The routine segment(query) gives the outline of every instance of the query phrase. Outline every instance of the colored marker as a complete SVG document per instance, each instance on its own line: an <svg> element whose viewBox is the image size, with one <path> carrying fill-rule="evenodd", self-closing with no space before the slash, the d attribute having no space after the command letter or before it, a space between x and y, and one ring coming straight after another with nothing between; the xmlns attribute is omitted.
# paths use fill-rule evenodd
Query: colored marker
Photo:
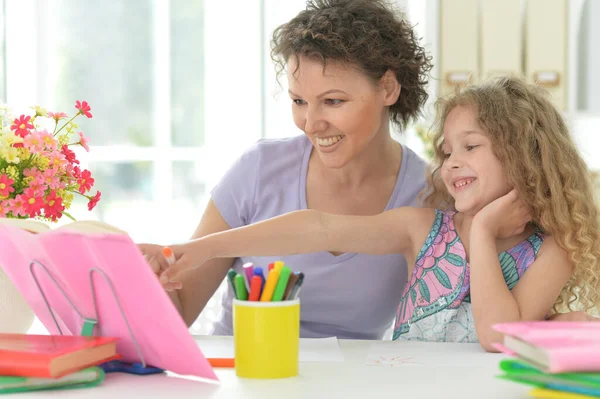
<svg viewBox="0 0 600 399"><path fill-rule="evenodd" d="M290 299L289 295L291 291L299 277L298 273L292 273L289 278L284 295L284 300L286 300Z"/></svg>
<svg viewBox="0 0 600 399"><path fill-rule="evenodd" d="M297 299L301 288L303 284L304 275L301 271L299 274L298 272L298 280L297 280L295 285L292 289L289 295L289 300L293 300Z"/></svg>
<svg viewBox="0 0 600 399"><path fill-rule="evenodd" d="M235 276L238 274L235 272L236 271L232 269L228 272L227 276L230 286L233 292L235 297L237 298L237 295L235 287Z"/></svg>
<svg viewBox="0 0 600 399"><path fill-rule="evenodd" d="M268 266L268 271L271 272L269 271L273 270L275 263L270 263Z"/></svg>
<svg viewBox="0 0 600 399"><path fill-rule="evenodd" d="M254 267L253 263L249 262L243 265L244 277L246 288L249 292L250 290L250 284L252 277L254 274Z"/></svg>
<svg viewBox="0 0 600 399"><path fill-rule="evenodd" d="M235 362L234 358L207 358L208 361L211 366L217 368L234 368L235 366Z"/></svg>
<svg viewBox="0 0 600 399"><path fill-rule="evenodd" d="M251 284L250 292L248 300L251 301L259 301L260 299L263 284L263 280L262 276L254 275L251 280Z"/></svg>
<svg viewBox="0 0 600 399"><path fill-rule="evenodd" d="M172 250L170 247L164 247L162 250L163 257L166 259L168 266L172 265L176 263L176 259ZM181 289L182 287L182 283L180 282L177 282L172 284L175 289Z"/></svg>
<svg viewBox="0 0 600 399"><path fill-rule="evenodd" d="M279 278L279 273L277 270L273 269L269 274L262 293L260 300L262 302L267 302L271 301L277 282Z"/></svg>
<svg viewBox="0 0 600 399"><path fill-rule="evenodd" d="M266 279L263 273L263 268L261 267L255 267L254 270L254 275L261 277L262 283L261 287L262 285L264 288L265 281Z"/></svg>
<svg viewBox="0 0 600 399"><path fill-rule="evenodd" d="M246 289L244 278L244 276L240 274L236 274L234 281L235 285L236 298L239 300L244 300L244 301L248 299L248 293Z"/></svg>
<svg viewBox="0 0 600 399"><path fill-rule="evenodd" d="M278 270L281 274L281 271L284 265L284 262L280 261L276 261L275 263L274 261L274 270Z"/></svg>
<svg viewBox="0 0 600 399"><path fill-rule="evenodd" d="M176 259L171 248L169 247L165 247L162 249L162 253L164 257L169 265L173 265L176 261Z"/></svg>
<svg viewBox="0 0 600 399"><path fill-rule="evenodd" d="M291 273L291 269L285 266L284 265L281 269L280 275L273 295L272 301L281 301L283 300L288 281ZM274 269L277 270L277 264Z"/></svg>

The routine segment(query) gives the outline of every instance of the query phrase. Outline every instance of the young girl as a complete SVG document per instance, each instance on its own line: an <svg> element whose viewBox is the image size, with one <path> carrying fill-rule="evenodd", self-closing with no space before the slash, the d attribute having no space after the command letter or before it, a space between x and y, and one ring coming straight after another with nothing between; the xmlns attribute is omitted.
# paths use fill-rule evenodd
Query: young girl
<svg viewBox="0 0 600 399"><path fill-rule="evenodd" d="M432 208L397 208L375 216L344 216L301 210L244 227L210 235L173 248L178 261L161 275L161 282L168 285L179 281L180 274L213 258L245 256L276 256L321 251L381 254L402 253L411 267L395 322L394 339L478 342L488 351L502 337L491 328L496 323L526 320L544 320L553 308L572 305L575 300L584 310L598 305L600 288L598 214L589 173L572 140L561 114L552 104L543 91L514 78L501 78L470 88L442 103L434 141L435 157L428 179L430 185L424 202ZM377 269L365 264L365 273L377 273ZM309 285L311 275L304 278Z"/></svg>

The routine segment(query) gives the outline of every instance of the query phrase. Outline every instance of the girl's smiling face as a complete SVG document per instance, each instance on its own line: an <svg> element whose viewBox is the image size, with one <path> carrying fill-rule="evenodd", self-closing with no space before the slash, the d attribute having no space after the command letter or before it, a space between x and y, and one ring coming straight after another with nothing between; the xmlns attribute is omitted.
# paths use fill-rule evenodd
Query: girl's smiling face
<svg viewBox="0 0 600 399"><path fill-rule="evenodd" d="M444 124L444 131L443 150L446 155L442 168L441 173L446 188L455 201L455 207L458 212L474 215L489 203L506 194L511 190L503 167L493 151L491 142L487 134L478 124L476 110L469 106L457 106L449 112Z"/></svg>

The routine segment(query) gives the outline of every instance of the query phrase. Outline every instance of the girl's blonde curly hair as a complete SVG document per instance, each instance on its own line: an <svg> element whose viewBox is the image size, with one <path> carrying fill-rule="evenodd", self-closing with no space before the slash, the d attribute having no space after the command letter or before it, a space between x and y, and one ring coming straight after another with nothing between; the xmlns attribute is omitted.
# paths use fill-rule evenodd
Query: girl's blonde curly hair
<svg viewBox="0 0 600 399"><path fill-rule="evenodd" d="M482 84L466 88L447 99L441 99L438 103L438 116L433 133L434 156L432 166L428 173L429 188L424 193L425 205L440 209L454 209L454 201L447 191L441 179L441 168L445 158L442 149L444 123L450 111L457 106L470 106L476 111L479 125L489 135L495 154L502 164L510 184L515 187L532 211L533 222L544 232L552 235L559 246L566 251L574 266L572 275L555 303L554 310L598 310L600 299L600 248L598 214L590 172L575 145L560 111L552 103L544 90L513 77L501 77Z"/></svg>

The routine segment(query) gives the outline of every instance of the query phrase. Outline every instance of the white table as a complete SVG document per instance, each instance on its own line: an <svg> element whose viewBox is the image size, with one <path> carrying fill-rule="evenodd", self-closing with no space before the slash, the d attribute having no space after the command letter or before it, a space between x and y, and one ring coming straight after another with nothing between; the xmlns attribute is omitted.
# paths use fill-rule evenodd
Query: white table
<svg viewBox="0 0 600 399"><path fill-rule="evenodd" d="M414 352L423 350L429 354L429 361L438 356L440 364L434 366L404 365L396 368L367 366L365 361L373 344L379 345L379 341L339 340L345 362L301 363L299 377L277 380L254 380L238 378L233 369L215 369L221 384L213 384L190 379L166 375L139 376L117 373L107 374L105 381L95 388L55 391L41 391L16 395L19 399L36 398L47 396L66 398L129 398L133 397L158 398L276 398L290 399L295 398L370 398L435 398L520 399L529 398L527 386L501 380L495 377L499 372L498 364L503 355L486 353L476 344L454 344L411 342L393 342ZM231 337L201 337L198 342L202 349L203 342L211 340L231 340Z"/></svg>

